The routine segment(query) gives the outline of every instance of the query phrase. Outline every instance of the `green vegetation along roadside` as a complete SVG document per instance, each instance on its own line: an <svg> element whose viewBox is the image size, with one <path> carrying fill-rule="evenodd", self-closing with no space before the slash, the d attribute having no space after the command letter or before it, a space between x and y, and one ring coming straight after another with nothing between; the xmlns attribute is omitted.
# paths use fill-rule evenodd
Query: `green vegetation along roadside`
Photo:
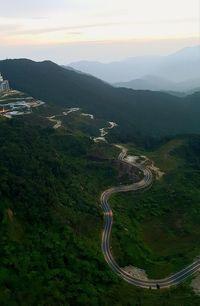
<svg viewBox="0 0 200 306"><path fill-rule="evenodd" d="M162 179L156 181L151 189L143 193L133 194L134 193L116 195L112 200L112 206L114 213L114 222L112 243L114 252L117 259L121 266L133 265L145 269L147 273L150 277L157 278L163 277L182 268L186 265L193 261L194 258L200 254L200 246L198 239L200 232L199 222L200 218L200 198L199 183L200 179L199 156L200 137L196 136L192 136L188 138L173 139L152 152L145 152L149 157L153 157L156 162L165 173Z"/></svg>
<svg viewBox="0 0 200 306"><path fill-rule="evenodd" d="M0 193L1 198L0 225L1 239L0 258L1 262L0 279L0 305L7 305L31 305L120 305L171 305L199 305L200 300L186 284L170 290L153 292L149 290L143 290L127 284L115 276L104 261L100 248L102 224L102 214L99 205L99 196L102 190L119 183L117 170L110 160L117 155L116 149L106 144L95 144L86 137L73 135L62 129L56 131L51 128L42 128L20 119L5 120L1 118L0 123ZM128 211L128 206L124 204L124 211Z"/></svg>

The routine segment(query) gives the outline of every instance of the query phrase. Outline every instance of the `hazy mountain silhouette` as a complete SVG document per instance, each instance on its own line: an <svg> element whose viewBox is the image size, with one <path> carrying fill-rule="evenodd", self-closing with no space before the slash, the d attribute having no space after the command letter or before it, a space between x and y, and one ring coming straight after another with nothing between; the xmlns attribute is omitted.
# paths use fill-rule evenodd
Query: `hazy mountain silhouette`
<svg viewBox="0 0 200 306"><path fill-rule="evenodd" d="M156 76L144 76L144 77L140 79L136 79L128 82L122 82L114 84L115 86L120 87L131 88L135 90L152 90L157 91L180 92L188 94L190 94L196 91L199 91L200 87L200 78L195 79L191 79L180 82L175 82Z"/></svg>
<svg viewBox="0 0 200 306"><path fill-rule="evenodd" d="M91 74L104 80L111 83L131 82L128 86L126 84L122 84L123 86L138 89L163 90L170 90L185 91L192 90L200 86L199 79L200 81L200 46L186 48L168 56L148 57L138 57L130 58L120 62L114 62L106 64L96 62L84 61L71 63L70 66L83 72Z"/></svg>

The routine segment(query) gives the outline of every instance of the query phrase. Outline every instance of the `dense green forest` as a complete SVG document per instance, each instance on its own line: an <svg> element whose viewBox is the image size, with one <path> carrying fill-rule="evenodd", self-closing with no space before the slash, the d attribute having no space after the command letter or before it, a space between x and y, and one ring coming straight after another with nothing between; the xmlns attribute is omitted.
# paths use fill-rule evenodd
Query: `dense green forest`
<svg viewBox="0 0 200 306"><path fill-rule="evenodd" d="M28 305L103 305L150 305L154 306L169 305L199 305L200 298L196 296L188 285L189 281L178 287L170 290L159 291L143 290L127 284L112 273L104 260L101 251L101 233L103 221L103 217L99 202L101 191L109 187L120 183L117 167L112 160L119 153L112 146L104 144L94 144L89 138L82 135L74 135L62 129L56 131L49 127L44 128L31 124L26 120L19 119L8 120L0 119L0 195L1 199L0 212L1 227L0 254L1 265L0 274L0 302L1 306ZM188 173L192 183L198 179L195 170L200 164L199 155L200 137L194 137L189 141L184 142L184 146L177 148L175 154L189 163ZM150 194L146 193L141 196L130 194L129 197L135 198L142 203ZM167 189L158 194L160 204L166 195ZM121 235L122 228L116 228L114 232L116 239ZM128 216L130 213L130 206L127 202ZM193 199L198 186L195 184ZM138 205L133 204L133 209L139 209ZM145 251L140 257L144 262ZM155 186L152 193L161 187ZM144 214L149 208L146 204ZM161 214L165 212L161 206ZM189 213L186 206L185 214ZM198 214L194 216L198 221Z"/></svg>
<svg viewBox="0 0 200 306"><path fill-rule="evenodd" d="M64 69L50 62L37 63L26 60L0 61L0 69L11 82L13 88L20 89L48 102L43 107L33 110L32 114L9 120L0 117L0 244L0 306L37 305L41 306L68 305L132 305L137 306L186 305L200 305L200 298L194 294L190 286L191 280L169 290L159 291L143 290L129 285L112 273L104 259L101 250L101 235L103 223L103 216L99 201L101 192L109 187L127 182L129 176L121 177L117 164L113 161L120 152L111 143L125 143L132 154L149 155L166 175L145 193L116 195L111 202L114 214L112 244L114 255L121 266L134 265L145 269L150 277L160 277L175 271L189 263L199 254L200 246L198 242L199 228L199 199L200 136L183 136L176 138L173 134L183 132L187 133L199 130L199 119L198 93L183 99L160 93L146 92L136 92L124 89L115 89L95 78ZM111 130L106 137L109 143L94 143L90 138L99 136L99 129L108 125L107 120L116 121L119 126ZM66 107L81 106L81 111L63 116ZM55 123L48 119L53 115L63 123L60 129L52 129ZM94 120L80 115L82 111L88 111L95 115ZM25 97L30 94L17 93Z"/></svg>
<svg viewBox="0 0 200 306"><path fill-rule="evenodd" d="M0 165L1 207L1 270L0 274L1 290L1 305L67 305L74 301L83 305L96 300L100 291L104 289L106 285L113 281L112 273L107 268L101 255L100 242L100 232L102 220L98 204L100 191L115 181L116 171L106 157L99 159L98 154L92 142L85 138L78 138L60 133L56 133L51 129L37 129L27 125L20 120L0 121L1 159Z"/></svg>
<svg viewBox="0 0 200 306"><path fill-rule="evenodd" d="M35 62L25 59L11 60L0 61L0 70L5 78L9 79L12 88L17 89L30 94L36 98L41 99L55 106L68 107L82 107L84 111L90 112L100 118L110 121L114 121L119 124L116 135L125 142L134 140L135 134L157 136L172 135L184 133L193 133L200 132L199 121L200 109L199 105L200 97L200 92L187 97L181 98L161 92L143 91L135 91L130 89L120 88L115 88L92 76L65 69L49 61L41 62Z"/></svg>

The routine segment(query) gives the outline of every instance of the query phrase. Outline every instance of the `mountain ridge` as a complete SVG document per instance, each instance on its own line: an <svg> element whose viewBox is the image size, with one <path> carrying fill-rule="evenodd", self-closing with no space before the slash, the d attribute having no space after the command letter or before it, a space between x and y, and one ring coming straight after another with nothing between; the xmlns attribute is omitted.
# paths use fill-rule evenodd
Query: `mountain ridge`
<svg viewBox="0 0 200 306"><path fill-rule="evenodd" d="M187 94L191 94L198 90L198 86L200 86L200 78L196 79L193 79L181 82L174 82L164 78L155 76L147 75L149 76L144 76L143 78L135 79L128 82L125 82L115 83L114 86L121 87L130 88L136 90L144 90L161 91L178 92Z"/></svg>
<svg viewBox="0 0 200 306"><path fill-rule="evenodd" d="M112 62L105 64L105 63L85 61L74 62L68 65L74 68L93 75L111 83L127 82L134 79L142 78L146 75L154 75L161 78L165 78L170 80L174 82L179 82L186 81L190 79L196 78L200 79L200 46L198 45L196 46L182 49L176 52L166 56L140 56L126 59L120 62Z"/></svg>
<svg viewBox="0 0 200 306"><path fill-rule="evenodd" d="M194 103L193 99L198 102L199 96L195 94L194 98L179 98L165 93L149 91L135 91L131 89L119 88L115 88L108 84L92 76L65 69L58 65L50 61L36 62L27 59L11 60L0 61L0 70L10 83L13 88L27 93L52 105L59 107L81 107L85 111L93 114L108 121L115 121L119 126L112 132L122 139L131 139L138 133L156 135L167 135L185 133L199 133L200 129L197 117L200 113L198 103Z"/></svg>

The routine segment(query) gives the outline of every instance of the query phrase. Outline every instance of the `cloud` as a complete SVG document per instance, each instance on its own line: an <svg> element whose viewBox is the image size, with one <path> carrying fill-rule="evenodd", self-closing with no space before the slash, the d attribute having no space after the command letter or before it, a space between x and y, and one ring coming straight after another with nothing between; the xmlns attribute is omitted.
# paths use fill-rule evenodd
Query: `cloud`
<svg viewBox="0 0 200 306"><path fill-rule="evenodd" d="M7 34L12 33L16 31L19 31L23 28L18 24L0 24L0 33L3 34Z"/></svg>
<svg viewBox="0 0 200 306"><path fill-rule="evenodd" d="M18 45L9 47L0 40L0 58L29 58L40 61L42 60L49 59L61 64L67 64L73 61L84 60L104 61L106 62L116 60L123 60L124 58L141 55L169 54L185 47L199 44L199 39L195 38L183 38L185 39L173 40L136 40L109 42L79 42L67 44L35 45Z"/></svg>
<svg viewBox="0 0 200 306"><path fill-rule="evenodd" d="M145 25L156 24L173 24L190 23L194 23L199 21L193 18L186 18L184 19L177 19L155 20L148 20L146 21L140 20L133 22L106 22L98 23L84 24L68 26L53 27L39 28L37 27L24 30L22 26L23 25L13 24L7 24L1 25L0 32L13 33L13 34L22 35L33 35L57 32L69 32L69 30L71 34L80 34L84 29L108 27L123 26ZM71 30L80 30L74 32Z"/></svg>
<svg viewBox="0 0 200 306"><path fill-rule="evenodd" d="M103 27L111 26L115 25L119 25L122 23L98 23L94 24L85 24L72 26L68 26L44 28L39 28L24 30L19 30L21 31L16 30L17 33L20 34L43 34L53 32L58 32L69 31L78 29L79 30L90 28Z"/></svg>
<svg viewBox="0 0 200 306"><path fill-rule="evenodd" d="M43 17L47 15L49 11L51 11L59 7L62 9L63 6L67 8L67 2L63 0L53 1L55 0L28 0L30 1L24 0L20 0L16 1L10 0L5 0L7 1L2 1L1 6L0 16L5 17L22 17L27 16L28 18L35 17L33 18L38 18Z"/></svg>
<svg viewBox="0 0 200 306"><path fill-rule="evenodd" d="M56 44L58 43L88 41L107 41L137 38L145 38L152 37L156 38L163 37L191 37L197 35L197 28L199 22L197 18L197 2L200 0L190 0L190 2L179 0L150 0L107 0L105 1L99 0L20 0L16 1L10 0L6 0L1 2L0 15L0 34L6 43L24 44L29 44L42 45L50 42Z"/></svg>

